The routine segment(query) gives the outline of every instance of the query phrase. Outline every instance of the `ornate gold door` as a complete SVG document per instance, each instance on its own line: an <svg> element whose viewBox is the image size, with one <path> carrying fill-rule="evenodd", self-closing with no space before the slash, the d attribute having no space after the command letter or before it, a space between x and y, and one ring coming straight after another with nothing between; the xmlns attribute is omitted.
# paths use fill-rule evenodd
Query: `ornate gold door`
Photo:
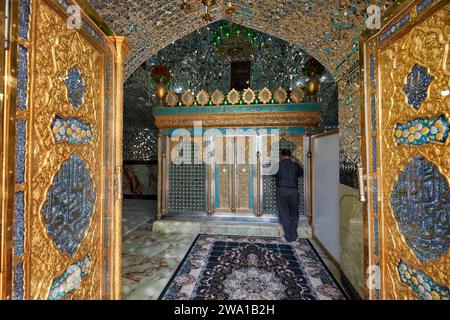
<svg viewBox="0 0 450 320"><path fill-rule="evenodd" d="M449 145L450 87L450 1L421 0L405 3L390 22L377 33L364 42L363 51L365 66L365 106L366 165L369 219L367 224L369 248L368 255L368 283L370 299L448 299L450 295L449 287L450 283L450 149Z"/></svg>
<svg viewBox="0 0 450 320"><path fill-rule="evenodd" d="M121 190L116 185L120 186L122 129L120 124L122 113L122 61L125 50L123 38L109 37L83 12L91 7L85 5L81 8L74 1L34 0L20 0L18 7L18 42L17 99L15 118L15 178L13 229L12 299L99 299L120 297Z"/></svg>
<svg viewBox="0 0 450 320"><path fill-rule="evenodd" d="M221 136L215 138L215 194L216 212L221 213L253 213L253 181L255 164L252 160L252 155L251 150L254 149L255 138L247 136Z"/></svg>

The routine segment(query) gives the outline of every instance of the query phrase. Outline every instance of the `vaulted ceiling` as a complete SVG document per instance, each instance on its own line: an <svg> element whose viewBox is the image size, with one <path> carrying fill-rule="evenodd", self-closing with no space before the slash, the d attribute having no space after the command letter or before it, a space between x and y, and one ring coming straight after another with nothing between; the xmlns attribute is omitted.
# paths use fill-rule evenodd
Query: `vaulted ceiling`
<svg viewBox="0 0 450 320"><path fill-rule="evenodd" d="M269 34L287 41L300 47L320 61L335 75L338 67L348 65L351 56L357 52L358 40L361 31L365 28L366 13L368 5L375 3L384 8L394 1L390 0L266 0L232 0L235 11L231 19L235 22ZM200 0L187 0L193 4L193 11L186 13L180 9L181 0L90 0L91 3L117 35L122 35L127 37L133 47L126 63L126 77L130 75L144 62L152 55L173 42L210 23L203 19L204 8ZM217 4L211 8L212 22L227 18L225 11L228 0L217 0Z"/></svg>

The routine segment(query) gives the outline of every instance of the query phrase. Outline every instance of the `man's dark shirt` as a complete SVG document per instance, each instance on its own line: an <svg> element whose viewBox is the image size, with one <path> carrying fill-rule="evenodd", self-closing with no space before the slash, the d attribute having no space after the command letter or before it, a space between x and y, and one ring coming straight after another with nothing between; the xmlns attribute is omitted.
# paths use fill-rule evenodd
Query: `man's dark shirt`
<svg viewBox="0 0 450 320"><path fill-rule="evenodd" d="M277 188L287 188L298 189L298 179L303 176L303 168L297 163L293 161L288 159L284 159L279 162L279 169L276 175Z"/></svg>

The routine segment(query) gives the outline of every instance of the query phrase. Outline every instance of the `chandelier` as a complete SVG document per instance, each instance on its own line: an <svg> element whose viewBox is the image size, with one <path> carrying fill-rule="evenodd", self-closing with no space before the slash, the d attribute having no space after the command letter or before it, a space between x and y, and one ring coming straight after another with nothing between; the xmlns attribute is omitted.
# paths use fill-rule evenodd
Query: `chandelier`
<svg viewBox="0 0 450 320"><path fill-rule="evenodd" d="M210 8L216 4L216 0L196 0L202 3L205 7L205 14L201 17L207 22L211 22L213 19L210 13ZM181 4L180 5L180 9L184 11L187 15L195 10L193 2L189 3L188 0L182 0ZM228 1L227 5L226 6L225 13L230 19L233 14L234 10L234 9L231 1Z"/></svg>
<svg viewBox="0 0 450 320"><path fill-rule="evenodd" d="M254 54L256 50L256 44L257 36L251 29L232 23L228 24L222 24L216 34L213 40L213 44L216 48L218 54L223 57L231 59L233 61L248 60L252 54Z"/></svg>

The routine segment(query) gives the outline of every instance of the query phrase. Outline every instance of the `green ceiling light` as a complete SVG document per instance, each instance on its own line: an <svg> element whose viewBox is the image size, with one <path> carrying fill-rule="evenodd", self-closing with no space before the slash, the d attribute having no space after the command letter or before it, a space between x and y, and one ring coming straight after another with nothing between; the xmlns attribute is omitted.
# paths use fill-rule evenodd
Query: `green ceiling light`
<svg viewBox="0 0 450 320"><path fill-rule="evenodd" d="M252 30L230 22L225 22L220 25L218 30L214 38L215 39L214 44L219 55L227 59L231 59L233 61L240 61L249 60L251 56L256 50L256 45L257 37Z"/></svg>

